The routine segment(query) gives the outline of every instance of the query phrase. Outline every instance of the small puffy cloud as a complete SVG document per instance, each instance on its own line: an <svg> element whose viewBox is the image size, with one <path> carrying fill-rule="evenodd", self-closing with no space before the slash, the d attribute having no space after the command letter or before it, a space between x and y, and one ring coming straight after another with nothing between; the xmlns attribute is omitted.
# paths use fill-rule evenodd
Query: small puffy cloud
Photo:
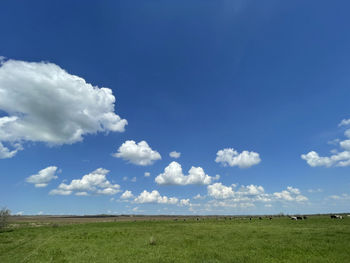
<svg viewBox="0 0 350 263"><path fill-rule="evenodd" d="M190 199L181 199L179 205L182 206L190 206Z"/></svg>
<svg viewBox="0 0 350 263"><path fill-rule="evenodd" d="M328 197L329 199L338 200L350 200L350 195L349 195L345 193L344 193L340 195L332 195Z"/></svg>
<svg viewBox="0 0 350 263"><path fill-rule="evenodd" d="M77 195L86 195L90 194L101 195L113 195L119 192L120 186L117 184L112 184L107 180L106 175L110 172L107 170L102 168L98 168L98 169L84 176L80 179L76 179L72 180L70 184L61 183L57 189L50 190L50 195L69 195L73 193Z"/></svg>
<svg viewBox="0 0 350 263"><path fill-rule="evenodd" d="M0 141L0 159L2 159L11 158L17 154L17 152L23 149L21 145L17 143L13 144L12 143L13 149L11 150L7 147L5 147ZM1 129L1 125L0 123L0 127ZM1 121L1 117L0 119Z"/></svg>
<svg viewBox="0 0 350 263"><path fill-rule="evenodd" d="M344 135L348 138L350 138L350 129L347 129L344 133Z"/></svg>
<svg viewBox="0 0 350 263"><path fill-rule="evenodd" d="M338 126L341 127L342 126L346 126L350 124L350 119L343 119L339 124Z"/></svg>
<svg viewBox="0 0 350 263"><path fill-rule="evenodd" d="M288 186L287 189L288 191L294 194L299 195L300 194L300 190L298 188L294 188L290 186Z"/></svg>
<svg viewBox="0 0 350 263"><path fill-rule="evenodd" d="M135 178L134 176L131 180L131 182L136 182L137 180L136 176Z"/></svg>
<svg viewBox="0 0 350 263"><path fill-rule="evenodd" d="M313 151L310 152L306 154L302 154L301 157L304 160L312 167L321 166L330 167L334 166L338 166L342 167L350 165L350 151L345 151L334 154L328 157L321 157L317 152Z"/></svg>
<svg viewBox="0 0 350 263"><path fill-rule="evenodd" d="M144 175L146 177L150 177L150 172L145 172Z"/></svg>
<svg viewBox="0 0 350 263"><path fill-rule="evenodd" d="M207 175L201 167L191 167L189 171L188 170L188 175L184 175L180 164L174 161L173 161L164 169L164 173L158 175L155 179L155 183L162 185L182 185L197 184L202 185L209 184L215 179Z"/></svg>
<svg viewBox="0 0 350 263"><path fill-rule="evenodd" d="M343 141L342 141L339 143L340 147L347 151L350 151L350 139L348 139Z"/></svg>
<svg viewBox="0 0 350 263"><path fill-rule="evenodd" d="M217 156L215 160L215 162L220 163L224 166L237 166L241 168L247 168L257 164L261 162L261 160L259 154L255 152L244 151L240 153L239 153L235 150L232 148L226 148L217 152Z"/></svg>
<svg viewBox="0 0 350 263"><path fill-rule="evenodd" d="M192 198L196 200L203 199L205 198L205 196L200 196L202 195L198 194Z"/></svg>
<svg viewBox="0 0 350 263"><path fill-rule="evenodd" d="M253 203L257 202L268 203L275 201L292 201L299 202L308 201L307 197L302 195L299 189L290 186L285 190L271 194L265 192L264 188L261 186L250 184L252 185L242 186L236 190L236 185L226 186L221 183L215 183L207 187L208 196L213 198L217 200L224 200L225 205L233 205L233 207L237 207L233 204L238 203Z"/></svg>
<svg viewBox="0 0 350 263"><path fill-rule="evenodd" d="M294 199L289 191L285 190L282 190L284 191L274 193L274 196L279 199L282 199L288 201L293 201Z"/></svg>
<svg viewBox="0 0 350 263"><path fill-rule="evenodd" d="M52 195L71 195L72 193L72 191L68 190L58 189L54 189L52 190L51 190L49 194Z"/></svg>
<svg viewBox="0 0 350 263"><path fill-rule="evenodd" d="M117 158L121 158L127 161L136 165L144 166L151 165L156 161L161 159L161 155L156 151L151 149L151 148L146 141L141 141L138 143L132 140L127 140L120 146L117 152L112 155Z"/></svg>
<svg viewBox="0 0 350 263"><path fill-rule="evenodd" d="M134 196L131 191L127 190L121 195L121 197L119 198L124 199L129 199L134 198Z"/></svg>
<svg viewBox="0 0 350 263"><path fill-rule="evenodd" d="M242 186L238 192L239 193L241 193L245 195L259 195L264 193L264 188L261 186L253 185L249 185L247 186Z"/></svg>
<svg viewBox="0 0 350 263"><path fill-rule="evenodd" d="M261 201L263 202L270 201L267 194L266 195L264 189L262 186L252 185L242 186L237 190L235 190L236 186L235 184L234 184L230 186L226 186L221 183L216 183L207 187L208 193L208 195L216 199L233 199L236 201Z"/></svg>
<svg viewBox="0 0 350 263"><path fill-rule="evenodd" d="M72 144L83 140L84 135L100 132L123 132L128 122L114 113L115 99L111 89L93 86L80 77L72 75L53 63L41 62L29 62L13 60L8 60L0 64L0 110L9 115L0 118L0 143L6 142L10 143L37 142L42 142L52 145ZM5 149L2 143L0 149L0 156L7 158L13 157L20 148L16 147L12 150Z"/></svg>
<svg viewBox="0 0 350 263"><path fill-rule="evenodd" d="M181 153L179 152L173 151L169 153L169 156L176 159L180 157L181 155Z"/></svg>
<svg viewBox="0 0 350 263"><path fill-rule="evenodd" d="M320 166L329 167L343 167L350 166L350 139L340 140L341 139L336 139L332 141L331 140L331 144L337 145L341 148L339 151L336 149L331 149L331 156L321 156L315 151L310 151L309 153L301 155L301 158L306 161L309 166L314 167ZM345 126L350 124L350 119L343 119L338 126ZM350 138L350 129L347 129L344 134L348 138Z"/></svg>
<svg viewBox="0 0 350 263"><path fill-rule="evenodd" d="M233 198L235 195L235 193L232 186L226 186L221 183L215 183L207 187L209 197L213 197L216 199L224 199Z"/></svg>
<svg viewBox="0 0 350 263"><path fill-rule="evenodd" d="M308 200L308 198L302 195L299 189L288 186L287 189L280 192L277 192L273 193L273 195L276 199L286 201L290 201L303 202Z"/></svg>
<svg viewBox="0 0 350 263"><path fill-rule="evenodd" d="M169 204L177 204L179 200L177 199L179 198L173 197L161 196L159 192L156 190L151 191L153 192L149 192L145 190L138 196L133 200L137 203L150 203Z"/></svg>
<svg viewBox="0 0 350 263"><path fill-rule="evenodd" d="M232 200L227 199L225 200L213 200L209 201L207 205L208 207L212 207L231 208L241 208L245 209L253 207L255 207L255 204L247 201L248 202L232 202Z"/></svg>
<svg viewBox="0 0 350 263"><path fill-rule="evenodd" d="M26 182L31 183L35 185L35 187L46 187L51 180L59 178L55 175L58 168L55 166L50 166L46 168L39 171L38 174L32 175L26 178Z"/></svg>

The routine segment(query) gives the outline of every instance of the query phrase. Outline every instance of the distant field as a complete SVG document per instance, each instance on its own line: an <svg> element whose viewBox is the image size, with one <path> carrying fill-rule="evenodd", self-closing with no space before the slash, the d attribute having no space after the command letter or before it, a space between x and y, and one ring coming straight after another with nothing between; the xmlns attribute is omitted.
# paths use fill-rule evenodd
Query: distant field
<svg viewBox="0 0 350 263"><path fill-rule="evenodd" d="M99 218L93 220L110 222L87 222L83 219L79 221L39 217L23 220L17 219L13 222L11 230L0 232L0 262L294 262L350 262L350 218L346 217L342 220L315 216L301 221L293 221L286 217L260 220L256 219L250 220L246 218L220 219L213 218L196 221L196 218L180 218L176 221L172 218L141 218L125 220L113 218ZM67 224L73 222L80 224Z"/></svg>

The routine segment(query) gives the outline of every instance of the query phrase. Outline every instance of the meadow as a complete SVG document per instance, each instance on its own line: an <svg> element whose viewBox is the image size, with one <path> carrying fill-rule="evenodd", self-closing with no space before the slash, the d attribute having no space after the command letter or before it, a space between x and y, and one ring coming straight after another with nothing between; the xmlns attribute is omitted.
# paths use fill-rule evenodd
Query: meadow
<svg viewBox="0 0 350 263"><path fill-rule="evenodd" d="M133 262L295 262L350 262L350 218L346 216L343 220L331 219L327 216L313 216L305 220L293 221L286 217L274 217L271 221L267 218L249 220L249 218L218 218L199 218L158 219L145 219L102 222L91 222L69 223L65 221L43 221L40 225L40 220L34 222L28 221L18 222L10 228L0 232L0 262Z"/></svg>

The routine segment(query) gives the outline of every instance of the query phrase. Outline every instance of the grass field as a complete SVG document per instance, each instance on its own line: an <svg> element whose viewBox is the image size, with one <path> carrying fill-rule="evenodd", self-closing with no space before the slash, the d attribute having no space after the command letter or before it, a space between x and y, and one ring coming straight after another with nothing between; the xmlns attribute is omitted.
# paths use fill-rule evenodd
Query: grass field
<svg viewBox="0 0 350 263"><path fill-rule="evenodd" d="M40 226L36 223L21 222L19 227L0 233L0 262L138 262L295 262L350 262L350 217L342 220L333 220L328 217L315 217L300 221L293 221L286 217L260 220L256 219L252 220L239 218L228 220L212 218L198 221L193 219L181 220L136 221L106 222L71 224L61 223L59 225L50 223L44 226Z"/></svg>

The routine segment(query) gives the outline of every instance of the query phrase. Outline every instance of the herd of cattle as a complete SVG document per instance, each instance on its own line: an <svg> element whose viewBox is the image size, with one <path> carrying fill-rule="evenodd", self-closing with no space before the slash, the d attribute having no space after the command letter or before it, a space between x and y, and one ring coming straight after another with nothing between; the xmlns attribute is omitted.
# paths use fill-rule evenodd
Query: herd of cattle
<svg viewBox="0 0 350 263"><path fill-rule="evenodd" d="M291 220L302 220L305 219L303 220L307 219L307 216L291 216L291 218L290 216Z"/></svg>
<svg viewBox="0 0 350 263"><path fill-rule="evenodd" d="M249 218L249 220L259 219L260 220L267 219L272 220L273 218L273 216L256 216L254 217L252 216L247 218ZM287 216L292 220L305 220L309 218L305 215L301 216ZM219 220L231 220L235 218L233 217L228 217L224 216L226 217L214 217L214 219ZM343 216L341 215L331 214L330 217L332 219L343 219ZM210 216L209 218L201 217L192 218L197 221L201 221L206 219L210 219ZM178 221L180 219L176 218L175 217L174 221ZM186 221L185 217L181 220ZM350 214L347 216L350 217ZM245 219L247 219L246 217Z"/></svg>
<svg viewBox="0 0 350 263"><path fill-rule="evenodd" d="M343 216L339 215L331 215L330 217L333 219L343 219Z"/></svg>
<svg viewBox="0 0 350 263"><path fill-rule="evenodd" d="M307 216L290 216L290 219L293 220L300 220L307 219ZM330 215L330 218L333 219L343 219L343 216L339 215Z"/></svg>

